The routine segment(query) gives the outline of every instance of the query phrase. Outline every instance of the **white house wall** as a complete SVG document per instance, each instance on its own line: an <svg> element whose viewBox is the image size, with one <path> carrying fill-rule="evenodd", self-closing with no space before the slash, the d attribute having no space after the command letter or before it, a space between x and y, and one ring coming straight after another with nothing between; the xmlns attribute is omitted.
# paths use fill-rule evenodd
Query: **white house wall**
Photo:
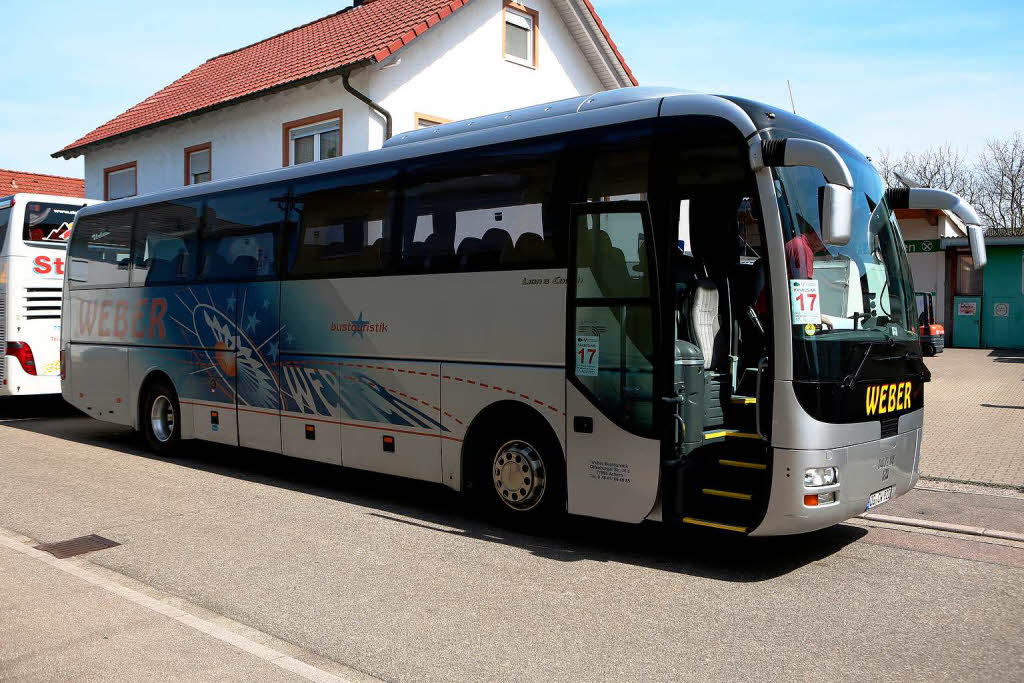
<svg viewBox="0 0 1024 683"><path fill-rule="evenodd" d="M182 186L184 179L184 148L203 143L212 142L212 178L223 179L278 168L282 166L282 123L339 109L343 110L342 154L365 151L368 134L368 107L344 90L339 77L302 86L145 131L89 149L85 155L85 191L88 198L103 199L103 169L137 160L138 193L143 194ZM365 75L359 73L351 80L354 87L365 87Z"/></svg>
<svg viewBox="0 0 1024 683"><path fill-rule="evenodd" d="M945 306L941 304L945 297L945 252L940 250L932 253L910 253L907 258L911 268L915 291L933 293L936 298L935 314L937 323L944 325ZM945 236L945 232L954 230L950 221L944 217L939 217L939 226L933 225L923 218L899 219L900 230L905 240L935 240Z"/></svg>
<svg viewBox="0 0 1024 683"><path fill-rule="evenodd" d="M455 120L604 90L600 81L549 0L534 0L526 5L539 12L538 69L506 61L502 56L503 21L501 0L475 0L425 33L382 65L359 70L351 78L352 85L392 111L395 133L413 129L417 113ZM282 165L282 123L343 109L342 154L351 154L380 147L383 142L383 120L343 89L340 77L332 77L135 134L88 149L85 154L85 191L88 198L103 199L103 169L129 162L136 161L139 195L182 186L184 177L184 148L203 143L212 142L212 178L223 179L278 168Z"/></svg>
<svg viewBox="0 0 1024 683"><path fill-rule="evenodd" d="M504 60L502 52L504 26L501 0L474 0L379 66L371 67L370 95L393 114L395 133L414 129L416 113L458 120L600 91L605 89L549 0L528 0L524 5L539 13L538 25L537 69ZM371 123L372 149L382 145L383 127L375 116Z"/></svg>

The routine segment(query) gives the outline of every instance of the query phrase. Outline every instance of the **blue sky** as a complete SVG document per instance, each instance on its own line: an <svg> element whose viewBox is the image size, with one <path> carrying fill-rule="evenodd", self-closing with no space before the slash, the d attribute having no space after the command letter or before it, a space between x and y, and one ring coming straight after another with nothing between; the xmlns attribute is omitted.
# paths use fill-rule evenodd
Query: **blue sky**
<svg viewBox="0 0 1024 683"><path fill-rule="evenodd" d="M922 0L835 2L785 1L593 0L596 7L642 84L676 86L701 91L735 94L783 106L789 104L785 79L791 79L797 112L831 129L873 157L881 147L898 152L946 142L973 152L981 148L986 138L1003 136L1024 126L1024 1L1015 0L927 1ZM4 76L0 90L0 167L81 176L82 162L50 159L49 154L150 95L206 59L335 11L348 3L317 0L293 0L268 6L239 0L178 4L116 0L89 3L52 0L34 3L13 3L2 11L6 36L0 47Z"/></svg>

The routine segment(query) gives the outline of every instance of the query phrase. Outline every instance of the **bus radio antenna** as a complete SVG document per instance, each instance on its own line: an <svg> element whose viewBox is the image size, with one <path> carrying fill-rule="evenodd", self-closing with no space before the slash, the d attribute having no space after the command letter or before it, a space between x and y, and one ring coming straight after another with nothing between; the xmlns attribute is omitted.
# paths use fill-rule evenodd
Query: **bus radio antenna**
<svg viewBox="0 0 1024 683"><path fill-rule="evenodd" d="M787 87L791 104L791 108L795 116L796 112L795 105L791 84L789 79L787 79Z"/></svg>

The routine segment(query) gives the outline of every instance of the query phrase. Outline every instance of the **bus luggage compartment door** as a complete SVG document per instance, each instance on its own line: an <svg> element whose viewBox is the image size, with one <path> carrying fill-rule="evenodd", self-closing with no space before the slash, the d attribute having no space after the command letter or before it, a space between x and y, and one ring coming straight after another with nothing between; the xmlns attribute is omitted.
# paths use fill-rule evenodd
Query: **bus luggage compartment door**
<svg viewBox="0 0 1024 683"><path fill-rule="evenodd" d="M238 409L237 419L239 446L281 453L281 404L279 371L280 297L280 283L276 281L259 282L241 283L237 286L235 310L237 337L235 368L236 394Z"/></svg>

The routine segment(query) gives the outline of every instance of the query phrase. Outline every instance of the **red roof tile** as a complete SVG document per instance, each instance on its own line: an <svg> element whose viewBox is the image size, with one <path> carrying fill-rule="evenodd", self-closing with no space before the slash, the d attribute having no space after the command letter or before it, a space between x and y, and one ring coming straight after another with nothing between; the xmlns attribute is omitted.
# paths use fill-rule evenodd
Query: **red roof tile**
<svg viewBox="0 0 1024 683"><path fill-rule="evenodd" d="M54 195L85 198L84 179L0 169L0 197L21 192Z"/></svg>
<svg viewBox="0 0 1024 683"><path fill-rule="evenodd" d="M366 0L361 6L349 8L242 48L212 58L153 95L55 153L54 157L74 157L89 144L195 114L242 99L361 63L383 61L471 0ZM583 0L631 79L636 82L589 1Z"/></svg>
<svg viewBox="0 0 1024 683"><path fill-rule="evenodd" d="M590 0L583 0L584 3L603 34L616 57L634 86L640 85L639 83L610 35L596 11Z"/></svg>

